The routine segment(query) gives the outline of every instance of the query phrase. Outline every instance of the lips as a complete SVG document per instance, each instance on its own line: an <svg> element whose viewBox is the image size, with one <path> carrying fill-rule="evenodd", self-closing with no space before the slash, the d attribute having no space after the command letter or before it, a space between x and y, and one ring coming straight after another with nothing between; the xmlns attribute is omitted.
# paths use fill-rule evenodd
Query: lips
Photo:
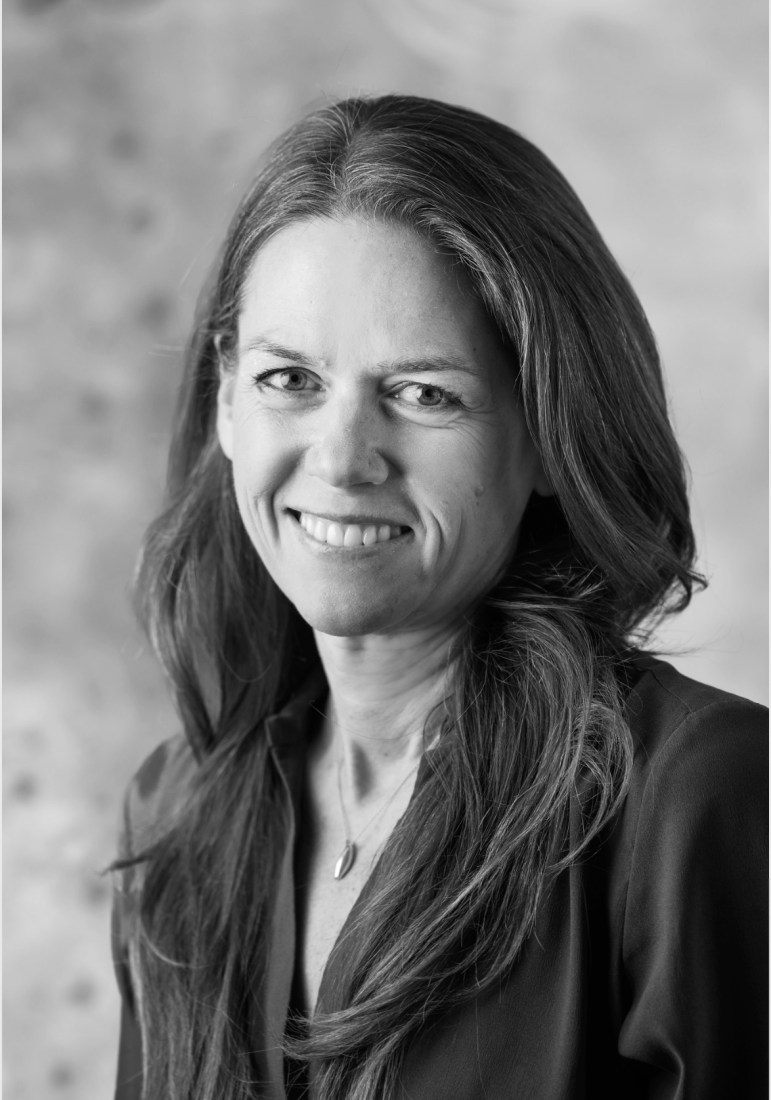
<svg viewBox="0 0 771 1100"><path fill-rule="evenodd" d="M363 519L356 522L347 522L341 519L335 520L307 512L291 512L306 532L314 541L332 546L349 548L368 547L388 542L407 532L409 528L399 525L379 521L375 519Z"/></svg>

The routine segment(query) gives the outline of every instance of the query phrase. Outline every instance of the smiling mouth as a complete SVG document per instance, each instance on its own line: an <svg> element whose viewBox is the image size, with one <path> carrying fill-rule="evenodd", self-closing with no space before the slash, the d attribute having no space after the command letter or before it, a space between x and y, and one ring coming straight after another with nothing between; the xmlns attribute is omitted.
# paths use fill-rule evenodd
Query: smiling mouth
<svg viewBox="0 0 771 1100"><path fill-rule="evenodd" d="M306 512L288 511L313 541L335 547L356 548L373 546L391 541L410 532L411 528L403 526L371 522L348 523L332 520Z"/></svg>

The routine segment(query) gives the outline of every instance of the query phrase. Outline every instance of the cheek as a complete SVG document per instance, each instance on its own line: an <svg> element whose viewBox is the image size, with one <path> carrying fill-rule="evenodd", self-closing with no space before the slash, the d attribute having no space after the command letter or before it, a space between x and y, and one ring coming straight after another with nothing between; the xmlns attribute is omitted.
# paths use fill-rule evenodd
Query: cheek
<svg viewBox="0 0 771 1100"><path fill-rule="evenodd" d="M465 512L473 520L478 538L493 540L496 545L514 546L521 519L533 488L533 454L529 443L503 426L489 432L474 456L475 460L466 470L474 472L466 495Z"/></svg>
<svg viewBox="0 0 771 1100"><path fill-rule="evenodd" d="M416 486L420 487L431 510L444 527L448 522L452 527L463 522L485 508L492 489L505 475L506 464L501 456L496 435L485 425L475 425L470 427L460 426L443 436L437 433L426 438L425 446L414 445L404 451L409 455L408 466Z"/></svg>
<svg viewBox="0 0 771 1100"><path fill-rule="evenodd" d="M465 511L470 509L476 514L497 508L510 497L512 485L522 472L516 457L512 452L512 444L505 426L485 424L477 431L461 441L463 445L439 464L441 481L445 485L453 485L461 491Z"/></svg>
<svg viewBox="0 0 771 1100"><path fill-rule="evenodd" d="M252 501L276 490L292 463L293 449L290 444L289 433L271 417L251 415L237 418L234 427L233 468L235 481L239 493L245 493Z"/></svg>

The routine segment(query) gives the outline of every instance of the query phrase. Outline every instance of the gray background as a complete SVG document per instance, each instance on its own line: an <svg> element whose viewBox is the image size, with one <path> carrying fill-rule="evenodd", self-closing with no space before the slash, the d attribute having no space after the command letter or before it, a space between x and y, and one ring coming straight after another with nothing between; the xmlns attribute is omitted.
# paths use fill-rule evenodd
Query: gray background
<svg viewBox="0 0 771 1100"><path fill-rule="evenodd" d="M111 858L120 790L149 748L177 727L163 685L129 614L126 591L140 534L158 506L179 356L198 288L231 211L264 144L315 101L349 92L398 90L438 96L485 111L522 130L553 158L577 189L639 293L661 344L678 432L693 473L695 519L711 588L662 638L683 670L758 700L766 700L766 90L766 17L764 0L375 0L10 0L5 6L5 890L6 1100L107 1097L112 1085L118 1008L108 956L108 881L98 873Z"/></svg>

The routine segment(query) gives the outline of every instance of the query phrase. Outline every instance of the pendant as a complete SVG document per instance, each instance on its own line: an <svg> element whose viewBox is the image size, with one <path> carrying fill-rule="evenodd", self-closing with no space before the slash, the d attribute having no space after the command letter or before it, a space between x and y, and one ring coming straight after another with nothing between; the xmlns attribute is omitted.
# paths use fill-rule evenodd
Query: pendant
<svg viewBox="0 0 771 1100"><path fill-rule="evenodd" d="M334 878L337 880L344 878L354 864L356 857L356 845L351 841L346 840L345 846L335 865L334 874Z"/></svg>

